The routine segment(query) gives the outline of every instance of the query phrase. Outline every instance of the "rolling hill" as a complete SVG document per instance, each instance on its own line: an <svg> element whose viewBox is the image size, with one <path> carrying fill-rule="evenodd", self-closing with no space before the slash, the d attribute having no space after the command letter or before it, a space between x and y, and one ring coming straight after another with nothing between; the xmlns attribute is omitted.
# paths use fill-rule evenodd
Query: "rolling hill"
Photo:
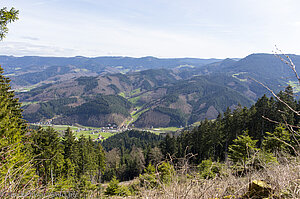
<svg viewBox="0 0 300 199"><path fill-rule="evenodd" d="M199 67L214 62L219 61L219 59L208 59L186 58L163 59L152 57L133 58L131 57L100 57L90 58L78 56L76 57L49 57L27 56L23 57L5 56L0 56L0 64L5 69L5 74L13 80L12 83L13 88L22 88L39 84L40 83L50 83L70 79L74 77L85 76L96 76L101 74L118 73L123 73L139 71L150 69L158 69L163 68L167 69L185 66Z"/></svg>
<svg viewBox="0 0 300 199"><path fill-rule="evenodd" d="M213 119L220 113L224 112L227 107L233 108L237 105L249 106L259 97L266 93L266 89L249 78L250 77L259 80L278 92L290 83L294 85L291 78L293 74L288 67L272 54L253 54L241 59L226 59L222 60L208 59L160 59L152 57L137 58L121 57L109 57L87 58L82 57L66 58L56 58L26 57L20 58L0 56L0 62L6 65L11 70L6 70L15 85L32 87L26 90L18 90L17 95L23 103L24 113L24 118L31 122L50 121L56 124L79 124L91 126L104 126L109 123L121 126L152 127L185 126L206 118ZM300 56L290 55L296 65L300 65Z"/></svg>
<svg viewBox="0 0 300 199"><path fill-rule="evenodd" d="M26 105L24 107L24 118L31 122L38 122L47 119L56 124L72 124L76 123L84 125L95 126L103 126L108 123L113 123L119 126L125 125L126 121L130 121L133 125L140 127L151 127L184 126L205 118L213 119L225 110L227 106L233 107L240 103L248 107L252 102L251 97L245 95L249 90L246 84L230 76L224 74L216 76L198 76L185 80L175 74L172 70L160 69L151 69L149 70L125 74L115 74L93 77L82 77L76 78L55 84L49 84L33 89L29 92L19 93L18 96ZM216 78L220 82L215 82ZM129 120L131 116L134 120Z"/></svg>

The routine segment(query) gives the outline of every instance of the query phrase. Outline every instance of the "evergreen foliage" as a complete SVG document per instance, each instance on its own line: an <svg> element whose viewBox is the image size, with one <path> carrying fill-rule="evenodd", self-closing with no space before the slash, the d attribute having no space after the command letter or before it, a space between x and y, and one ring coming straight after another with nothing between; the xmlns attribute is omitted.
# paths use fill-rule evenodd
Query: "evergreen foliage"
<svg viewBox="0 0 300 199"><path fill-rule="evenodd" d="M219 164L221 163L211 161L210 159L206 159L208 160L203 160L198 166L199 173L201 178L208 179L212 179L216 177L216 176L221 174L222 167L223 165Z"/></svg>
<svg viewBox="0 0 300 199"><path fill-rule="evenodd" d="M84 85L84 90L86 91L90 91L97 87L98 85L98 81L96 77L88 77L82 76L84 77L80 77L75 80L77 81L79 85Z"/></svg>
<svg viewBox="0 0 300 199"><path fill-rule="evenodd" d="M28 145L30 140L26 134L27 132L27 125L22 118L22 111L20 107L20 104L12 91L9 83L10 81L9 79L3 76L3 70L0 66L0 169L1 167L0 176L0 187L9 187L15 184L19 187L25 184L32 179L30 178L34 177L34 172L31 167L31 157L28 153Z"/></svg>
<svg viewBox="0 0 300 199"><path fill-rule="evenodd" d="M263 147L265 150L276 154L276 156L279 155L280 152L287 151L289 148L291 151L290 144L291 138L291 134L288 130L287 131L283 125L278 125L273 132L266 132L266 135L264 140L262 144L263 144Z"/></svg>
<svg viewBox="0 0 300 199"><path fill-rule="evenodd" d="M154 188L158 186L159 185L158 180L155 173L156 173L155 167L151 164L149 164L145 169L144 174L139 176L139 180L141 188L142 187L146 187L148 189Z"/></svg>
<svg viewBox="0 0 300 199"><path fill-rule="evenodd" d="M118 181L115 176L110 182L108 186L105 191L105 195L112 196L126 196L130 195L130 193L127 187L119 185L119 181Z"/></svg>
<svg viewBox="0 0 300 199"><path fill-rule="evenodd" d="M56 180L61 178L63 173L64 160L63 153L64 147L61 142L57 132L53 129L49 127L50 128L44 129L40 128L39 130L33 133L32 138L33 142L32 147L32 151L33 155L37 157L37 161L40 161L36 165L37 174L39 175L44 185L51 182L52 186Z"/></svg>
<svg viewBox="0 0 300 199"><path fill-rule="evenodd" d="M84 100L87 102L75 107L71 107L67 105L77 102L77 98L63 98L55 100L51 100L46 102L42 102L38 103L40 107L36 112L24 114L24 118L32 122L37 122L42 120L40 119L50 119L57 115L62 115L65 117L77 115L76 116L81 119L78 121L80 124L87 125L88 120L90 116L98 116L104 114L113 114L111 113L121 114L126 117L130 116L129 111L132 106L132 104L121 96L113 95L99 95L90 98L88 97ZM23 108L25 108L30 105L28 105Z"/></svg>
<svg viewBox="0 0 300 199"><path fill-rule="evenodd" d="M48 186L49 184L54 185L58 188L65 189L69 187L75 188L76 186L88 188L93 187L91 183L101 183L103 172L105 168L105 158L104 151L100 143L95 142L90 138L86 138L82 136L77 140L69 127L65 132L61 138L59 135L54 129L50 127L46 129L41 128L37 131L33 132L32 137L33 142L31 151L36 158L36 163L35 165L37 173L44 185Z"/></svg>
<svg viewBox="0 0 300 199"><path fill-rule="evenodd" d="M105 140L104 140L102 144L106 151L110 151L114 148L118 148L120 150L127 149L125 150L131 151L134 146L138 148L142 148L144 149L148 147L146 146L150 146L152 148L158 145L159 143L163 138L162 136L152 133L145 131L131 130L129 130L122 133L114 135Z"/></svg>
<svg viewBox="0 0 300 199"><path fill-rule="evenodd" d="M173 176L174 176L175 172L174 166L169 163L170 162L165 161L163 162L159 165L158 166L159 178L162 183L166 183L166 184L170 183Z"/></svg>
<svg viewBox="0 0 300 199"><path fill-rule="evenodd" d="M9 10L5 7L1 9L0 10L0 41L3 40L8 32L7 24L8 25L10 23L15 21L19 19L18 17L19 11L14 8L12 8Z"/></svg>
<svg viewBox="0 0 300 199"><path fill-rule="evenodd" d="M257 140L253 140L246 132L244 134L237 137L237 139L233 140L234 144L230 145L229 148L229 156L230 160L234 162L235 164L243 166L244 170L246 169L247 163L248 165L250 160L251 161L256 152L258 152L259 148L258 150L256 147Z"/></svg>
<svg viewBox="0 0 300 199"><path fill-rule="evenodd" d="M233 110L229 108L215 120L203 120L198 127L183 132L177 136L173 136L167 135L161 143L160 147L164 157L169 157L170 154L173 158L184 158L186 154L192 153L196 156L190 160L192 163L199 164L204 160L210 159L213 161L222 161L227 160L229 155L231 161L240 164L243 168L247 165L259 165L258 158L265 160L265 163L277 162L274 156L278 156L278 151L284 151L295 154L299 147L298 143L300 140L298 134L294 133L292 138L291 132L285 129L286 121L289 124L294 124L299 122L299 117L294 114L279 101L271 97L264 95L250 108L238 106ZM289 85L284 92L281 92L277 95L284 100L292 107L296 109L298 105L293 97L292 89ZM269 120L277 121L271 123ZM247 135L243 134L247 131Z"/></svg>

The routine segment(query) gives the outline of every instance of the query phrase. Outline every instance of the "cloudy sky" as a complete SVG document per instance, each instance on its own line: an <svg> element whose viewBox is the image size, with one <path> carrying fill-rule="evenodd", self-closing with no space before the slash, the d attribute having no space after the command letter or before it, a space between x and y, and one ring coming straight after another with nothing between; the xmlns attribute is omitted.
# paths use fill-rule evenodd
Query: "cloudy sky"
<svg viewBox="0 0 300 199"><path fill-rule="evenodd" d="M6 38L0 44L0 55L6 55L23 56L28 55L51 56L85 56L89 57L102 56L130 56L137 57L148 56L165 57L232 58L243 57L249 54L262 52L271 54L275 44L286 53L300 54L300 0L295 0L0 0L0 7L14 7L20 11L19 20L9 26L9 32Z"/></svg>

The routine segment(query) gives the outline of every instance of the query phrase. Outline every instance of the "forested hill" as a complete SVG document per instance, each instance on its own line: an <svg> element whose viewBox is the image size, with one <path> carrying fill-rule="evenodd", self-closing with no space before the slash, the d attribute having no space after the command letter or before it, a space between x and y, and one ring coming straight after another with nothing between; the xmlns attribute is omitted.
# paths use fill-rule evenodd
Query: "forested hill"
<svg viewBox="0 0 300 199"><path fill-rule="evenodd" d="M208 59L186 58L163 59L152 57L144 57L140 58L126 57L100 57L90 58L78 56L76 57L48 57L28 56L24 57L0 56L0 64L4 68L5 74L13 79L12 86L18 88L25 85L28 86L36 84L45 81L50 81L65 80L74 77L78 77L83 75L88 76L92 76L109 73L125 73L133 71L138 71L150 69L169 68L183 67L184 66L198 67L221 60L217 59Z"/></svg>
<svg viewBox="0 0 300 199"><path fill-rule="evenodd" d="M85 58L81 57L69 58L55 58L56 62L51 62L52 58L25 57L19 58L4 57L7 65L10 59L15 61L10 63L14 66L15 73L10 74L13 83L19 82L24 85L31 85L18 90L17 95L24 104L24 118L31 122L51 121L56 124L72 124L77 123L92 126L102 126L111 123L121 126L134 125L140 127L152 127L185 126L204 119L215 119L219 113L223 113L227 107L233 108L240 104L248 107L257 99L267 92L265 88L249 78L254 78L264 83L277 92L289 84L296 85L289 77L293 76L288 67L272 54L253 54L241 59L210 60L194 59L160 59L151 57L141 58L115 57ZM99 71L93 70L100 66L109 65L110 70L98 75ZM33 70L29 73L25 72L21 67L16 67L21 63L19 59L23 59L25 63L23 68ZM290 55L296 65L300 62L300 56ZM54 66L47 66L53 64L65 64L70 63L74 65ZM294 91L298 92L300 88L294 87ZM124 73L116 73L120 70ZM42 67L42 63L47 64ZM87 63L92 64L87 67ZM36 60L31 62L27 60Z"/></svg>
<svg viewBox="0 0 300 199"><path fill-rule="evenodd" d="M109 123L113 123L122 126L130 124L140 127L152 127L185 126L206 118L213 119L217 117L219 113L223 113L227 107L234 107L240 103L246 106L250 106L255 98L255 94L250 90L248 85L226 74L199 76L194 77L188 80L184 80L170 70L161 69L155 70L154 69L138 72L125 74L117 74L95 77L82 77L62 82L58 84L49 84L33 89L28 92L19 93L18 96L25 104L23 114L25 119L31 122L38 122L46 120L50 120L56 124L73 124L77 123L90 126L104 126Z"/></svg>

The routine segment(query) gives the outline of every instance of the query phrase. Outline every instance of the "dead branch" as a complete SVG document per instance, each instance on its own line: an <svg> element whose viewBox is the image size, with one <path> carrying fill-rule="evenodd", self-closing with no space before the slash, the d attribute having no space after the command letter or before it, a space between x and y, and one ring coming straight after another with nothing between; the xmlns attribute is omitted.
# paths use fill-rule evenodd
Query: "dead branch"
<svg viewBox="0 0 300 199"><path fill-rule="evenodd" d="M298 111L294 110L291 106L277 96L274 91L267 86L261 82L251 77L248 78L250 79L261 85L265 88L270 92L271 92L274 97L280 102L282 103L298 116L300 116L300 111Z"/></svg>
<svg viewBox="0 0 300 199"><path fill-rule="evenodd" d="M295 65L289 56L285 54L275 45L276 50L279 52L280 52L281 56L282 55L281 57L276 51L274 53L276 57L278 57L282 62L286 64L291 68L295 75L300 85L300 78L296 70L296 66ZM285 60L282 56L283 56L286 58Z"/></svg>

